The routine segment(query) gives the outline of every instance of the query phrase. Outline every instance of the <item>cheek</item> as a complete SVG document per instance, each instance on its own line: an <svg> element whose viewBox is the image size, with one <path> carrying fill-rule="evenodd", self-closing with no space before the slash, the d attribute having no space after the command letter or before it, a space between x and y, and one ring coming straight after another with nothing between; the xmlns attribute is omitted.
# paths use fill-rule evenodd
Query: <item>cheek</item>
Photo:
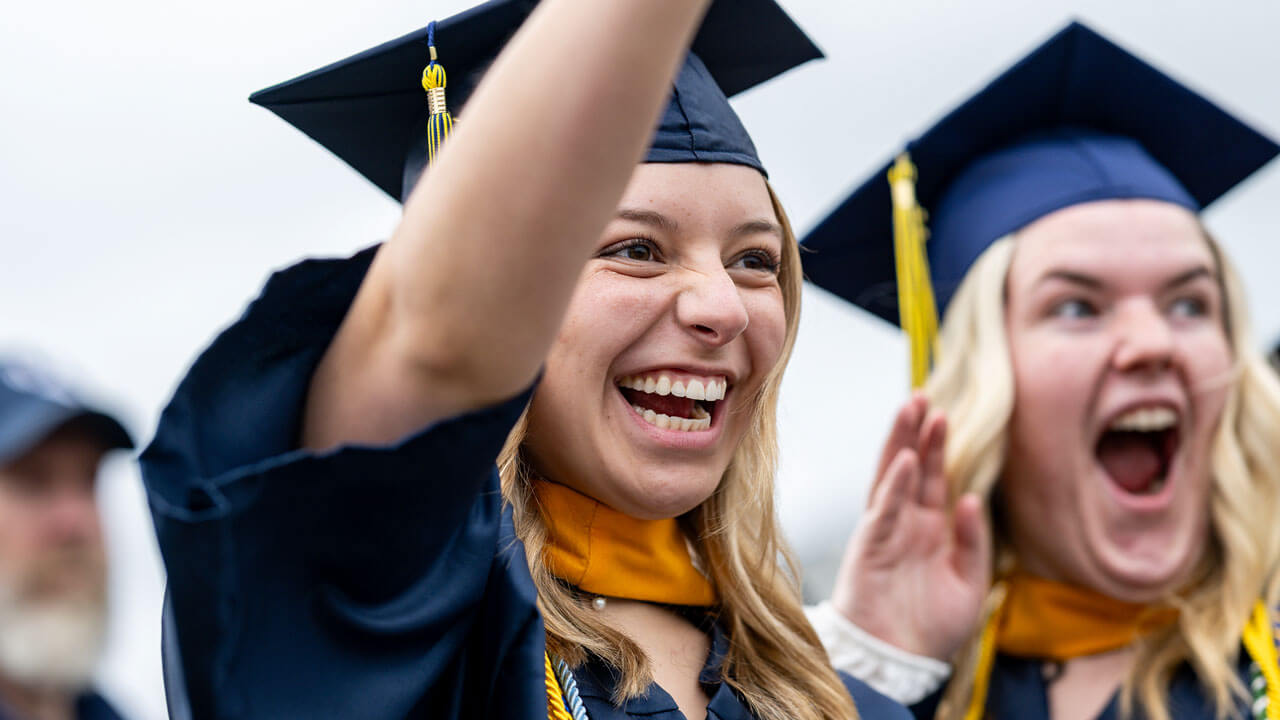
<svg viewBox="0 0 1280 720"><path fill-rule="evenodd" d="M754 368L757 373L763 374L768 372L778 360L781 355L787 332L785 309L780 289L775 288L765 290L749 291L744 294L744 303L749 317L747 335Z"/></svg>
<svg viewBox="0 0 1280 720"><path fill-rule="evenodd" d="M1091 339L1053 336L1047 333L1027 335L1011 342L1011 360L1014 372L1015 392L1014 423L1015 433L1019 430L1062 437L1065 421L1083 419L1106 359L1105 348L1097 348Z"/></svg>
<svg viewBox="0 0 1280 720"><path fill-rule="evenodd" d="M1234 361L1228 342L1224 335L1218 330L1207 330L1185 339L1183 343L1183 364L1187 369L1189 385L1194 394L1219 397L1225 398L1226 391L1234 379L1233 367Z"/></svg>
<svg viewBox="0 0 1280 720"><path fill-rule="evenodd" d="M556 339L548 354L548 370L559 365L605 362L605 369L612 359L639 336L661 310L661 294L653 283L634 278L627 278L605 271L586 274L580 281L572 297Z"/></svg>

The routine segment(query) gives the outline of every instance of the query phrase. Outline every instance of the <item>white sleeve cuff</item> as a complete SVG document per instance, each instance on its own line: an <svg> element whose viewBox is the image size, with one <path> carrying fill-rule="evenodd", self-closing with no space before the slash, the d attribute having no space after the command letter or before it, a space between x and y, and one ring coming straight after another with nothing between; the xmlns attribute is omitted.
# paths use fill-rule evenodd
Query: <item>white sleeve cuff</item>
<svg viewBox="0 0 1280 720"><path fill-rule="evenodd" d="M817 605L805 607L805 612L825 648L834 667L866 683L879 692L905 705L910 705L920 701L942 686L951 674L951 665L933 658L914 654L894 646L867 633L845 617L827 600Z"/></svg>

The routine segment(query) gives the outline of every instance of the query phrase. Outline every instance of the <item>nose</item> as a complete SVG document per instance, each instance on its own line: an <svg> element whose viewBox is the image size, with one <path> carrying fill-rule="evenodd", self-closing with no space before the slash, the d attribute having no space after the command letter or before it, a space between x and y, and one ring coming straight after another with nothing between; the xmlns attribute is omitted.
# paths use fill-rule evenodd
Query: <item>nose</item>
<svg viewBox="0 0 1280 720"><path fill-rule="evenodd" d="M738 287L722 266L704 271L689 270L686 274L689 280L679 295L676 304L676 317L678 322L702 342L712 346L720 346L728 343L743 333L748 326L749 316Z"/></svg>
<svg viewBox="0 0 1280 720"><path fill-rule="evenodd" d="M1172 362L1175 345L1172 329L1167 318L1159 311L1154 302L1146 299L1129 304L1121 309L1117 325L1118 341L1113 363L1117 369L1125 371L1136 370L1158 371L1167 369Z"/></svg>

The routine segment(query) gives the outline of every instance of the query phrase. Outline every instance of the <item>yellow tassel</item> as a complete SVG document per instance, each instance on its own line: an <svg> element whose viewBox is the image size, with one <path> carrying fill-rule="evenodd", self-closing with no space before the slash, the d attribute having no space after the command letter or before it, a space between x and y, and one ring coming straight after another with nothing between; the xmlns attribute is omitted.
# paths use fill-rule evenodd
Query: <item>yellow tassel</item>
<svg viewBox="0 0 1280 720"><path fill-rule="evenodd" d="M447 77L443 66L437 62L437 52L434 43L434 21L428 27L428 42L431 62L423 69L422 85L428 96L429 119L427 132L428 154L428 163L433 164L452 127L452 118L447 107L445 92Z"/></svg>
<svg viewBox="0 0 1280 720"><path fill-rule="evenodd" d="M1267 710L1267 720L1280 720L1280 661L1277 654L1276 639L1266 604L1262 601L1258 601L1245 628L1242 639L1248 653L1257 666L1266 683L1268 701Z"/></svg>
<svg viewBox="0 0 1280 720"><path fill-rule="evenodd" d="M911 386L915 388L923 385L928 376L936 352L937 314L925 248L927 233L924 221L924 210L917 204L915 189L917 172L907 153L902 153L888 173L893 205L893 220L900 323L908 338L910 349Z"/></svg>

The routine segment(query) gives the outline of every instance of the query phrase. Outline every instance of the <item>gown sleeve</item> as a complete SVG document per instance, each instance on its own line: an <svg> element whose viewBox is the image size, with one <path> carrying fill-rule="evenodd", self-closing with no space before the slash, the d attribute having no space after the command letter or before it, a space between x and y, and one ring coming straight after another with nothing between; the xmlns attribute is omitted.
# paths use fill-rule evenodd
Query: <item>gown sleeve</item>
<svg viewBox="0 0 1280 720"><path fill-rule="evenodd" d="M512 535L506 543L494 461L531 391L494 406L437 423L386 447L352 446L321 452L298 449L300 418L310 378L355 295L376 249L342 260L308 260L272 276L258 299L198 357L162 415L156 436L141 458L142 472L168 578L166 664L177 664L187 715L194 718L338 717L347 718L462 717L496 711L495 701L533 708L546 701L528 668L540 670L543 632L522 551ZM504 675L517 683L500 691L495 686Z"/></svg>

